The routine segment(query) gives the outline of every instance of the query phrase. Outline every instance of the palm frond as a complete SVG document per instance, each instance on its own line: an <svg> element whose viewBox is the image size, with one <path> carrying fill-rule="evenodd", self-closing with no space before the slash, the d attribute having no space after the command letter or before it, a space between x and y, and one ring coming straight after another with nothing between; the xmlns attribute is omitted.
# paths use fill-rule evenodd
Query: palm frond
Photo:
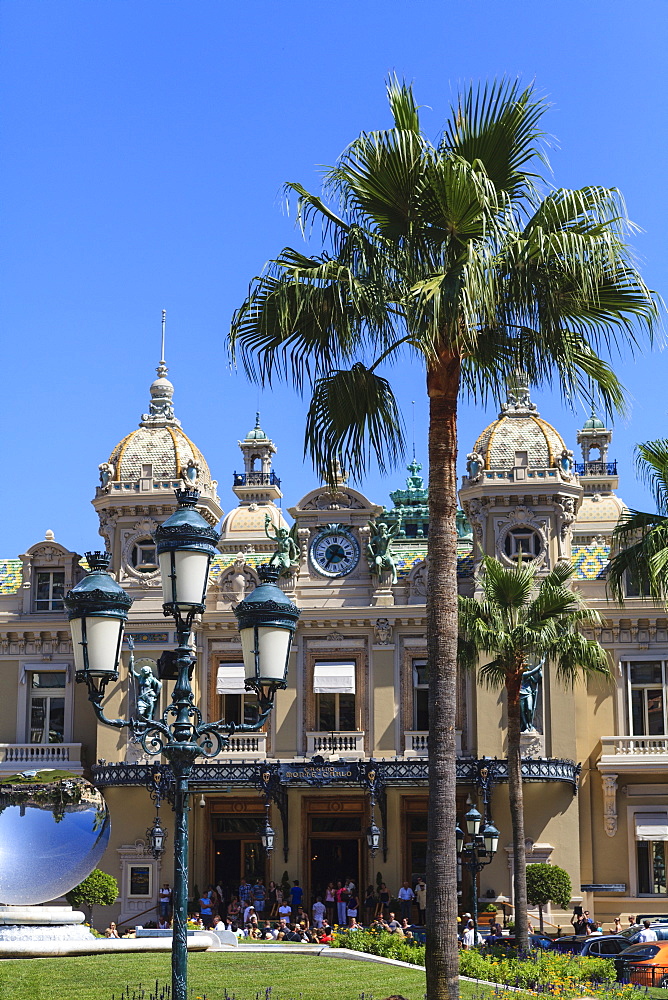
<svg viewBox="0 0 668 1000"><path fill-rule="evenodd" d="M407 85L405 81L399 82L398 77L393 73L388 78L386 85L388 100L396 128L414 132L418 135L421 131L417 104L414 98L412 85Z"/></svg>
<svg viewBox="0 0 668 1000"><path fill-rule="evenodd" d="M668 516L661 514L652 514L630 510L624 512L612 535L617 550L610 560L606 576L606 586L615 600L623 605L628 585L634 587L638 595L660 601L668 598Z"/></svg>
<svg viewBox="0 0 668 1000"><path fill-rule="evenodd" d="M483 572L482 583L486 600L498 608L501 613L508 612L522 608L527 602L535 585L535 570L530 563L519 562L516 566L508 568L502 565L499 560L486 556L483 562Z"/></svg>
<svg viewBox="0 0 668 1000"><path fill-rule="evenodd" d="M534 162L549 166L545 152L545 135L539 124L548 104L544 99L537 97L532 85L523 89L519 81L500 81L468 88L460 97L457 106L452 108L450 117L443 134L442 149L467 159L472 165L479 161L498 191L515 200L525 199L532 200L535 196L535 181L541 177L532 168Z"/></svg>
<svg viewBox="0 0 668 1000"><path fill-rule="evenodd" d="M362 476L367 469L373 454L381 470L396 464L403 454L405 444L401 416L389 382L358 362L350 369L331 372L316 381L307 417L305 436L305 453L309 454L316 469L329 484L336 483L337 461L355 478Z"/></svg>
<svg viewBox="0 0 668 1000"><path fill-rule="evenodd" d="M662 438L641 443L637 446L635 456L636 469L640 478L651 489L659 514L668 514L668 439Z"/></svg>

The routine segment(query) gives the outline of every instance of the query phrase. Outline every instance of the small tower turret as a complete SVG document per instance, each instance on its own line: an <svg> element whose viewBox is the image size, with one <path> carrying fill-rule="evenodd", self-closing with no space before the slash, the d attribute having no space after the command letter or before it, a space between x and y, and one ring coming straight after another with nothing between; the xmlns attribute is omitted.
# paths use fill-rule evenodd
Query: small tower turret
<svg viewBox="0 0 668 1000"><path fill-rule="evenodd" d="M248 432L244 440L238 442L244 461L244 473L234 472L233 491L242 503L262 503L273 502L281 498L280 480L272 470L272 458L276 451L276 446L260 427L260 415L258 411L254 428Z"/></svg>

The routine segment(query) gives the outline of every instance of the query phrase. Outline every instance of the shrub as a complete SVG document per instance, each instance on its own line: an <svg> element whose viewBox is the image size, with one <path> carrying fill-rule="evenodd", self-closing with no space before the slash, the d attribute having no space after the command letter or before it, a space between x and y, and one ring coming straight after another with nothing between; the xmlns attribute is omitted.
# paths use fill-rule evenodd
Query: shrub
<svg viewBox="0 0 668 1000"><path fill-rule="evenodd" d="M570 878L566 871L555 865L543 863L527 865L526 876L527 900L533 905L539 905L540 929L543 930L543 906L551 901L564 908L568 906L571 896L572 887Z"/></svg>
<svg viewBox="0 0 668 1000"><path fill-rule="evenodd" d="M114 877L98 869L94 869L88 877L66 894L66 898L69 904L75 908L82 907L87 908L88 920L92 925L92 909L94 905L111 905L116 899L118 895L118 883Z"/></svg>
<svg viewBox="0 0 668 1000"><path fill-rule="evenodd" d="M424 945L408 940L396 934L385 932L364 931L340 929L335 935L331 947L348 948L352 950L394 959L421 966L425 965L425 950Z"/></svg>

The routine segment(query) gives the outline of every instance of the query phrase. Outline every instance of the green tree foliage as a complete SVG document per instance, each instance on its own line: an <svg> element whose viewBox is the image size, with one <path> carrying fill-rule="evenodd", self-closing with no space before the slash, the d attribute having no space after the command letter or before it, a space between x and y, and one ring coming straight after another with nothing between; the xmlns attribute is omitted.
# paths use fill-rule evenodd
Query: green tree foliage
<svg viewBox="0 0 668 1000"><path fill-rule="evenodd" d="M619 192L595 185L577 190L551 189L541 201L539 190L545 160L541 120L547 105L533 90L513 81L472 86L459 95L436 142L425 133L412 88L392 77L388 84L391 128L362 132L324 174L323 195L312 194L297 183L287 184L287 195L297 199L297 214L303 233L322 234L323 248L311 254L287 246L251 284L249 294L232 319L229 348L251 379L267 386L284 379L311 394L304 448L328 483L335 482L338 462L354 477L360 477L374 458L382 469L394 463L404 448L403 420L389 380L381 373L395 363L423 370L429 403L429 548L431 572L426 606L430 713L427 934L427 991L429 1000L458 996L458 971L455 827L456 823L457 557L457 411L460 392L480 401L500 395L506 379L520 367L532 384L555 382L569 400L596 387L606 408L622 406L622 387L598 351L613 344L635 342L634 323L652 333L657 308L626 243L629 224ZM526 947L526 925L519 919L518 942Z"/></svg>
<svg viewBox="0 0 668 1000"><path fill-rule="evenodd" d="M582 626L600 625L603 621L595 610L587 608L579 594L569 587L574 570L571 564L559 563L539 581L535 566L519 561L514 567L505 567L498 559L487 557L483 560L481 600L459 597L460 644L459 659L462 668L477 670L482 681L492 687L505 686L507 698L508 728L508 772L510 811L513 833L515 914L516 928L527 923L527 894L523 796L521 769L521 739L520 691L524 672L543 662L545 671L554 668L557 679L572 686L579 672L609 676L608 658L605 650L597 641L586 639L580 630Z"/></svg>
<svg viewBox="0 0 668 1000"><path fill-rule="evenodd" d="M550 902L554 902L563 909L567 908L571 900L572 886L568 872L558 866L544 863L537 863L527 866L526 873L527 897L529 904L539 906L540 924L541 932L543 928L543 906Z"/></svg>
<svg viewBox="0 0 668 1000"><path fill-rule="evenodd" d="M118 883L114 877L98 869L94 869L88 877L66 894L66 898L70 905L75 908L86 907L89 922L92 923L92 909L94 905L112 905L118 896Z"/></svg>
<svg viewBox="0 0 668 1000"><path fill-rule="evenodd" d="M607 575L607 585L614 597L623 604L629 585L635 594L664 602L668 596L668 439L656 439L638 445L636 449L636 466L640 477L652 491L657 509L657 513L649 513L633 510L624 511L614 533L616 551L611 560Z"/></svg>

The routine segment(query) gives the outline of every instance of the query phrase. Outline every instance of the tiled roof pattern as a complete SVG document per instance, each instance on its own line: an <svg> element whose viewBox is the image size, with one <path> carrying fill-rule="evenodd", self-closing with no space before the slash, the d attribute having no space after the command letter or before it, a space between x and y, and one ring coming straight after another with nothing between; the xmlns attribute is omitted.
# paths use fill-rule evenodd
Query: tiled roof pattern
<svg viewBox="0 0 668 1000"><path fill-rule="evenodd" d="M128 435L113 450L109 460L115 467L115 481L139 481L143 464L153 464L153 479L178 479L182 469L186 468L191 459L200 465L202 482L208 485L211 481L211 475L207 464L202 454L179 427L160 426L158 427L141 427Z"/></svg>
<svg viewBox="0 0 668 1000"><path fill-rule="evenodd" d="M22 581L22 564L20 559L0 559L0 595L7 595L16 593L21 585Z"/></svg>
<svg viewBox="0 0 668 1000"><path fill-rule="evenodd" d="M551 468L565 447L564 441L553 426L535 415L524 415L504 414L486 428L475 443L474 450L484 457L485 467L492 470L513 468L515 464L515 452L520 451L527 451L529 468Z"/></svg>
<svg viewBox="0 0 668 1000"><path fill-rule="evenodd" d="M575 568L574 580L595 580L603 577L608 564L610 549L610 544L593 542L589 545L573 546L572 551L572 562Z"/></svg>

